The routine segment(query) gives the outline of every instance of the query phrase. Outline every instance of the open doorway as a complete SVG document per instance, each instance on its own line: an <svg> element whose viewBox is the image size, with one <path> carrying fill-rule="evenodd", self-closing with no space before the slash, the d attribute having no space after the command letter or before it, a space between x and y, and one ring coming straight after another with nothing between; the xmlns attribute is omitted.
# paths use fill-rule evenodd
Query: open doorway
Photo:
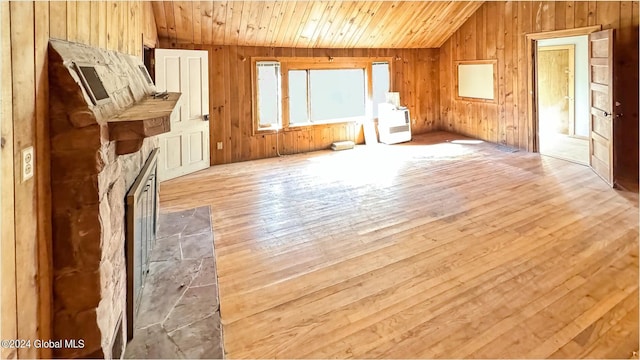
<svg viewBox="0 0 640 360"><path fill-rule="evenodd" d="M537 40L537 108L538 120L539 152L544 155L551 156L587 165L589 164L589 90L588 35Z"/></svg>

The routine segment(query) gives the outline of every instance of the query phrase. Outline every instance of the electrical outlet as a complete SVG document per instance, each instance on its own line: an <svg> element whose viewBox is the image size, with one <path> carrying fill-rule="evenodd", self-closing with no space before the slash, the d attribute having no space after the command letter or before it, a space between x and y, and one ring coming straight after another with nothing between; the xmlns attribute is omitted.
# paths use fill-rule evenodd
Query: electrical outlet
<svg viewBox="0 0 640 360"><path fill-rule="evenodd" d="M222 150L223 148L223 142L217 142L217 148L218 150Z"/></svg>
<svg viewBox="0 0 640 360"><path fill-rule="evenodd" d="M33 151L33 147L31 146L22 150L22 182L26 181L33 177L35 169L35 161Z"/></svg>

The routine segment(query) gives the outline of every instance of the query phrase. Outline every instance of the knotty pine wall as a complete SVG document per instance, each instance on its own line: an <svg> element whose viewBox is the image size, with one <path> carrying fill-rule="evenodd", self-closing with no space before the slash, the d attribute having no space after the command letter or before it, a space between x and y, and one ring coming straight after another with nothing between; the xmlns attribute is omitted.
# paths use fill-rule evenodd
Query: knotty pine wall
<svg viewBox="0 0 640 360"><path fill-rule="evenodd" d="M440 48L440 113L441 117L440 128L474 137L531 151L533 135L528 128L527 107L527 65L525 43L525 34L582 27L601 24L603 29L616 28L615 57L615 84L617 99L623 105L617 112L625 114L616 127L616 164L617 177L638 181L638 30L639 10L637 1L566 1L498 2L488 1ZM498 59L498 103L484 103L455 100L455 60Z"/></svg>
<svg viewBox="0 0 640 360"><path fill-rule="evenodd" d="M316 57L326 59L330 57L392 57L398 60L392 60L392 91L399 91L402 103L410 109L411 117L417 121L412 126L413 135L433 130L437 128L439 95L438 86L438 59L439 53L437 49L319 49L230 46L212 46L180 44L171 44L160 39L160 47L208 50L209 54L210 71L211 157L212 164L222 164L277 156L276 145L281 154L291 154L329 148L332 142L344 140L352 140L360 143L364 141L361 125L347 124L316 125L274 134L252 134L251 56L302 57ZM217 150L216 142L223 142L223 150Z"/></svg>
<svg viewBox="0 0 640 360"><path fill-rule="evenodd" d="M1 73L2 101L1 131L2 143L0 160L1 172L1 228L2 278L0 315L2 319L0 331L3 339L51 339L51 285L50 274L51 244L48 112L48 77L47 50L49 38L57 38L138 55L142 53L143 33L146 45L154 46L156 42L156 27L150 3L138 1L112 2L27 2L1 2L0 3L0 39L2 47L2 69ZM36 170L34 179L21 182L21 149L34 145ZM29 349L0 349L0 358L51 358L49 349L37 349L33 346Z"/></svg>

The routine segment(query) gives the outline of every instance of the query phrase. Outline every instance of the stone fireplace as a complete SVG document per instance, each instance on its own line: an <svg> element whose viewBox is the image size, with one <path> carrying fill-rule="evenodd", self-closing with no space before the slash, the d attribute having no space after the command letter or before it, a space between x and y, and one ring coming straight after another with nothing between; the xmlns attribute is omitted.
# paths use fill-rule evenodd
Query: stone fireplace
<svg viewBox="0 0 640 360"><path fill-rule="evenodd" d="M53 334L55 340L84 339L84 348L54 349L54 356L67 358L86 357L119 357L123 352L127 337L126 314L125 207L125 196L150 154L159 145L155 135L169 130L169 117L180 94L157 99L151 95L155 93L155 88L145 73L141 59L129 55L58 40L51 40L49 48L49 65L53 246Z"/></svg>

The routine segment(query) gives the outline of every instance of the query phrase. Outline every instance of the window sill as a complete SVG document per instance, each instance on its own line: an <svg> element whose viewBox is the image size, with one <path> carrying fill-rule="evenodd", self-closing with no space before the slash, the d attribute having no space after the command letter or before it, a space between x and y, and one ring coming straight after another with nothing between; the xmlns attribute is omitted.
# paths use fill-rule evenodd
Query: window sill
<svg viewBox="0 0 640 360"><path fill-rule="evenodd" d="M312 122L302 123L290 124L288 128L306 127L317 126L330 125L341 124L360 123L364 123L364 118L357 117L359 118L344 118L319 122Z"/></svg>
<svg viewBox="0 0 640 360"><path fill-rule="evenodd" d="M333 121L329 122L313 123L295 124L283 129L285 131L299 131L309 129L316 127L329 127L337 125L357 124L362 122L355 120L343 120L341 121Z"/></svg>
<svg viewBox="0 0 640 360"><path fill-rule="evenodd" d="M275 134L279 132L289 132L302 131L312 129L316 127L329 127L337 125L343 125L362 124L361 118L356 120L342 120L332 121L317 123L307 123L290 125L289 127L277 128L272 127L268 128L260 128L255 131L254 135L264 135Z"/></svg>
<svg viewBox="0 0 640 360"><path fill-rule="evenodd" d="M264 134L275 133L282 130L282 128L278 127L261 127L256 130L255 131L256 134Z"/></svg>

